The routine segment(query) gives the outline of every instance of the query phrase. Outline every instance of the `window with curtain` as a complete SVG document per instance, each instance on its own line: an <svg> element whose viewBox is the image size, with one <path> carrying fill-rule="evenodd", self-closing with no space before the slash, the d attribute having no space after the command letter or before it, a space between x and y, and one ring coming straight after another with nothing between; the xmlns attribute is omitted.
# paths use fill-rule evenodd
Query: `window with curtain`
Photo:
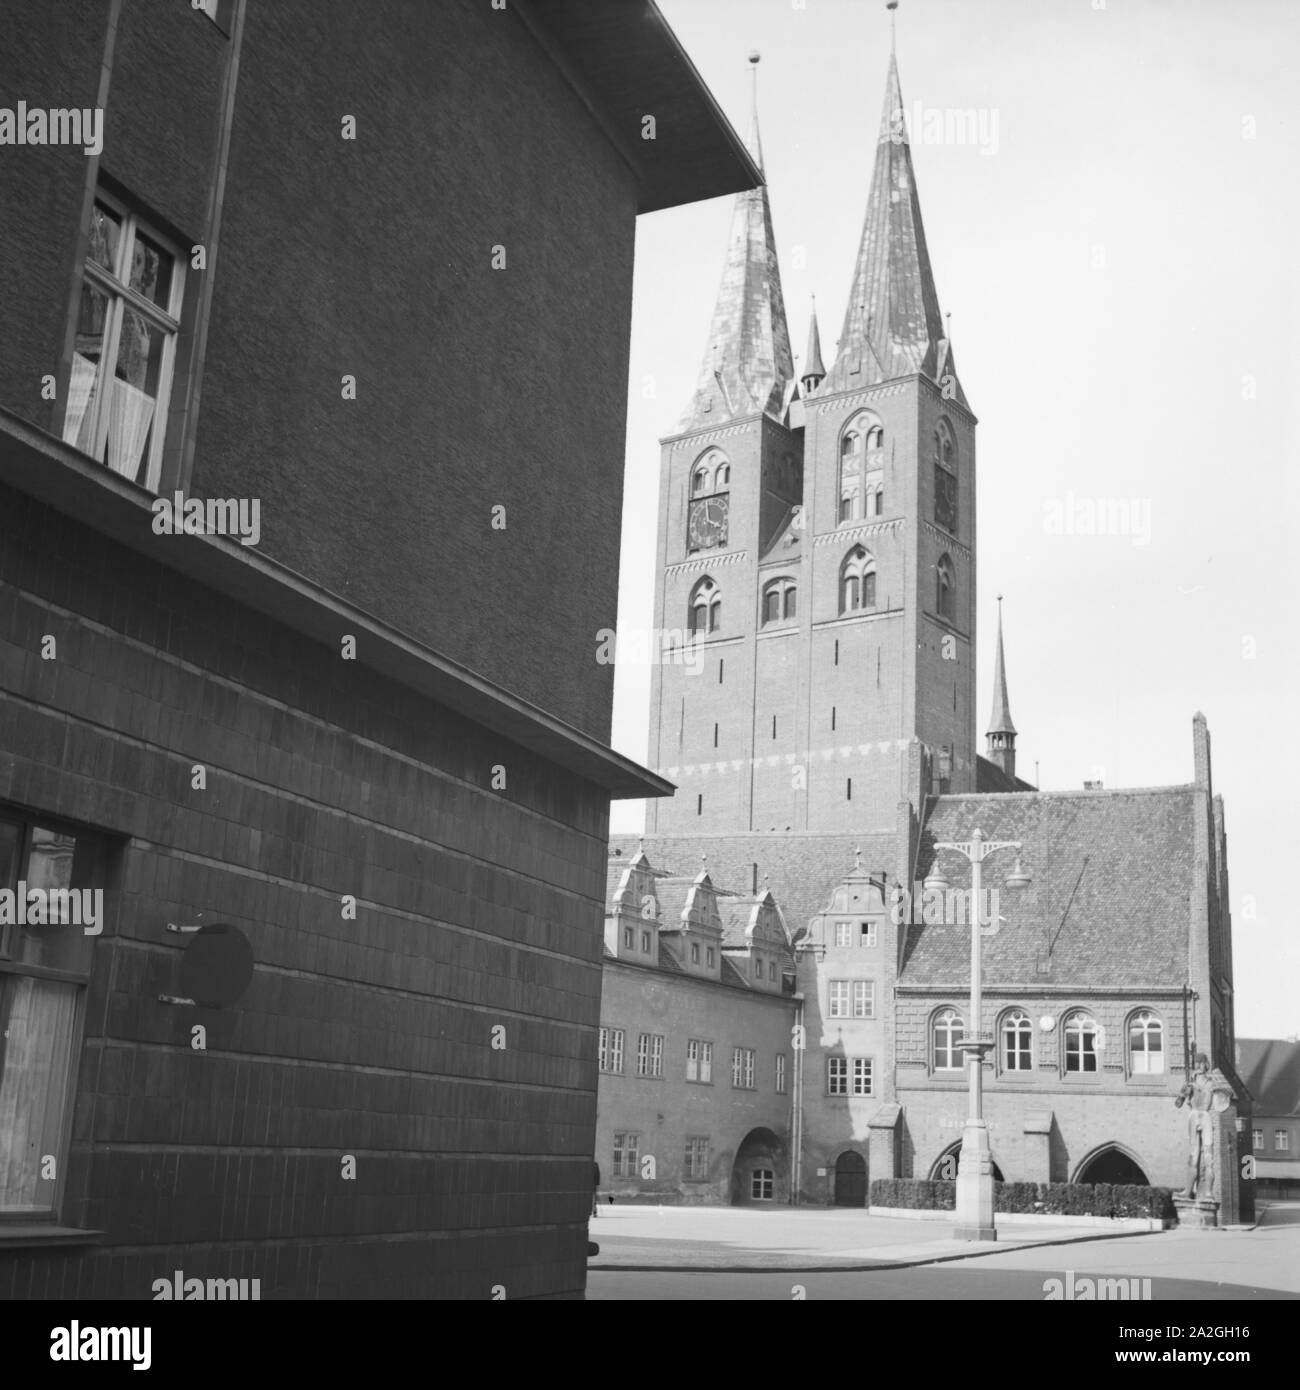
<svg viewBox="0 0 1300 1390"><path fill-rule="evenodd" d="M166 411L176 353L183 278L181 253L118 201L102 191L95 198L81 288L63 434L63 439L122 475L156 491L161 467Z"/></svg>
<svg viewBox="0 0 1300 1390"><path fill-rule="evenodd" d="M91 964L94 939L79 921L0 924L0 1215L48 1215L54 1212L67 1153L77 1031ZM23 818L0 809L0 887L16 892L21 881L25 892L102 888L105 845L97 838L51 823ZM54 1158L53 1176L47 1176L46 1156Z"/></svg>

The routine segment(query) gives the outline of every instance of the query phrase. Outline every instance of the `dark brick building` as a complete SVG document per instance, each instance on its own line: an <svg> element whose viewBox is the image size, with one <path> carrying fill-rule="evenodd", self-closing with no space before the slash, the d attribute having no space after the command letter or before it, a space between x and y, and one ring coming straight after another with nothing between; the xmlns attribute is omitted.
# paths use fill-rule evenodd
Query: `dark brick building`
<svg viewBox="0 0 1300 1390"><path fill-rule="evenodd" d="M0 148L0 692L0 871L6 891L102 890L101 930L8 920L0 934L0 1297L149 1296L157 1278L258 1278L262 1297L576 1295L583 1290L596 1098L603 883L610 797L663 794L668 784L609 750L611 673L592 659L596 634L614 619L634 223L637 213L753 186L759 173L648 0L511 0L510 5L119 0L7 8L0 90L39 110L102 112L102 149L32 142ZM187 954L215 935L171 931L222 923L248 942L254 963L235 1000ZM193 533L168 533L175 494L202 503Z"/></svg>

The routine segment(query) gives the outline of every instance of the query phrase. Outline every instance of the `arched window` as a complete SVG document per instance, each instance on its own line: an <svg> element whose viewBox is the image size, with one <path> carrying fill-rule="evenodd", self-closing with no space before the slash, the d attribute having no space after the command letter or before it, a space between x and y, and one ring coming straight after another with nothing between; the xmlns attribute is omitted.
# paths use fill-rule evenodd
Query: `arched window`
<svg viewBox="0 0 1300 1390"><path fill-rule="evenodd" d="M697 461L692 475L691 496L707 495L727 490L730 482L730 465L726 455L720 449L710 448Z"/></svg>
<svg viewBox="0 0 1300 1390"><path fill-rule="evenodd" d="M1164 1074L1165 1068L1164 1029L1161 1021L1151 1010L1141 1010L1130 1019L1128 1036L1129 1060L1130 1075L1145 1075Z"/></svg>
<svg viewBox="0 0 1300 1390"><path fill-rule="evenodd" d="M1098 1057L1098 1027L1094 1018L1086 1012L1076 1012L1067 1018L1063 1031L1065 1055L1065 1072L1070 1073L1095 1073L1099 1070Z"/></svg>
<svg viewBox="0 0 1300 1390"><path fill-rule="evenodd" d="M839 592L840 597L839 610L841 614L857 610L874 608L876 601L876 576L875 561L862 546L856 546L849 553L841 566Z"/></svg>
<svg viewBox="0 0 1300 1390"><path fill-rule="evenodd" d="M936 567L936 609L938 616L951 622L955 621L956 606L955 601L955 574L953 565L948 555L944 554L939 560Z"/></svg>
<svg viewBox="0 0 1300 1390"><path fill-rule="evenodd" d="M796 613L796 586L794 580L788 577L781 577L770 581L763 588L761 623L765 625L793 618Z"/></svg>
<svg viewBox="0 0 1300 1390"><path fill-rule="evenodd" d="M720 592L712 580L706 576L696 583L692 591L688 607L688 630L693 634L703 634L718 631L720 623Z"/></svg>
<svg viewBox="0 0 1300 1390"><path fill-rule="evenodd" d="M840 457L839 521L843 523L858 517L869 515L865 502L865 477L868 470L877 470L882 466L883 428L878 418L868 411L860 411L848 421L841 436Z"/></svg>
<svg viewBox="0 0 1300 1390"><path fill-rule="evenodd" d="M1028 1071L1032 1069L1032 1027L1028 1015L1022 1010L1013 1010L1004 1017L1001 1027L1002 1063L1004 1071Z"/></svg>
<svg viewBox="0 0 1300 1390"><path fill-rule="evenodd" d="M933 437L934 507L934 517L936 524L955 534L958 524L957 454L953 433L946 419L941 419Z"/></svg>
<svg viewBox="0 0 1300 1390"><path fill-rule="evenodd" d="M963 1065L963 1055L957 1046L963 1038L963 1019L953 1008L945 1008L935 1016L932 1028L932 1050L933 1070L946 1071L960 1070Z"/></svg>

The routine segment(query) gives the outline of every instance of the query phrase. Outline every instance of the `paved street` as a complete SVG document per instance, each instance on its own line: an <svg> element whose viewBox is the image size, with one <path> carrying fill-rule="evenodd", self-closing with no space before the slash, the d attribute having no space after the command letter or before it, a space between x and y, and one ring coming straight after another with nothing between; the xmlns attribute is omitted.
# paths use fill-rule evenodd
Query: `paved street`
<svg viewBox="0 0 1300 1390"><path fill-rule="evenodd" d="M1075 1275L1151 1279L1151 1300L1281 1299L1300 1298L1300 1205L1264 1208L1257 1229L1234 1231L1172 1231L1112 1237L1080 1228L1005 1228L997 1248L970 1257L969 1248L948 1239L944 1224L868 1215L860 1211L814 1209L759 1211L749 1208L605 1208L590 1229L602 1252L591 1261L587 1292L590 1299L792 1299L798 1284L808 1299L1044 1299L1046 1279Z"/></svg>

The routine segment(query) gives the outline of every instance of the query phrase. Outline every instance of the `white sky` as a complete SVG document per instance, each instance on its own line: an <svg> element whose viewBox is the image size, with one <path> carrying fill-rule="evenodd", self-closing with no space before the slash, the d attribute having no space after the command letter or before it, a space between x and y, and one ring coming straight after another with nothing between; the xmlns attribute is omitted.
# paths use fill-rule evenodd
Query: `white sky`
<svg viewBox="0 0 1300 1390"><path fill-rule="evenodd" d="M1239 1037L1300 1033L1300 944L1294 894L1284 886L1299 842L1285 787L1297 788L1296 728L1300 711L1300 583L1291 547L1300 492L1297 419L1300 208L1300 2L1291 0L990 0L901 0L897 55L928 244L963 386L978 417L979 735L988 723L996 593L1004 593L1008 675L1020 769L1046 789L1073 788L1100 774L1108 787L1178 784L1192 780L1191 715L1205 711L1213 742L1215 788L1227 804ZM659 0L668 20L737 129L748 130L750 49L759 49L762 138L793 347L803 355L811 293L817 293L825 363L833 360L870 178L888 57L889 16L876 0ZM651 627L659 446L690 397L722 268L731 198L645 216L638 222L619 629ZM1149 506L1150 538L1049 534L1046 508L1069 497ZM643 761L648 741L649 667L617 667L613 746ZM912 113L922 107L983 111L987 146L923 142ZM641 802L614 805L614 831L641 829Z"/></svg>

